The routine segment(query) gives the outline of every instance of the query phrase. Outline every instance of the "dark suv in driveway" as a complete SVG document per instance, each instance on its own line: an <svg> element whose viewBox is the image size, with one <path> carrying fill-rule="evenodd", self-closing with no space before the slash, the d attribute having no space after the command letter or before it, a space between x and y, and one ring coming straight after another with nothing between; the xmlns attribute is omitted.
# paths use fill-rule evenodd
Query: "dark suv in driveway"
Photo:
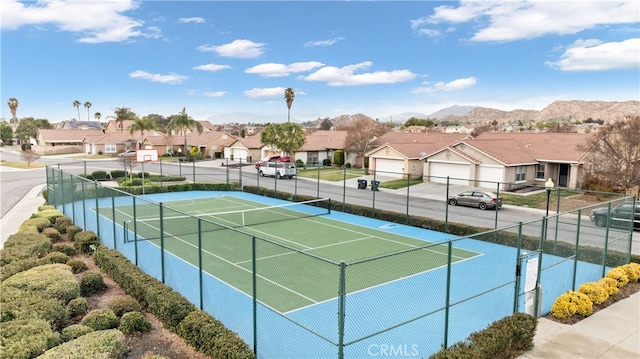
<svg viewBox="0 0 640 359"><path fill-rule="evenodd" d="M612 208L610 212L610 226L614 227L629 228L629 222L633 219L633 230L640 230L640 202L635 202L635 211L633 208L633 203L628 203L624 203ZM593 210L590 216L590 220L598 226L603 227L607 226L608 212L608 208L599 208L594 210Z"/></svg>

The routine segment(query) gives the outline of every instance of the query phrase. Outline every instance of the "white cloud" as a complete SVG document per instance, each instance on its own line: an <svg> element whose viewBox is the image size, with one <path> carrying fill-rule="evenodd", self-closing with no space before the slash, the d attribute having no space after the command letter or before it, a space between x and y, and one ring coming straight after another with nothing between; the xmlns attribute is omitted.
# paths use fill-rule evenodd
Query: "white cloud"
<svg viewBox="0 0 640 359"><path fill-rule="evenodd" d="M232 66L215 64L211 63L212 64L206 64L193 67L194 70L200 70L213 72L222 70L227 69L231 69L231 67Z"/></svg>
<svg viewBox="0 0 640 359"><path fill-rule="evenodd" d="M189 78L186 76L180 75L173 73L167 75L159 74L154 74L144 71L140 70L136 70L136 71L129 73L129 77L136 79L141 79L148 80L152 82L156 82L168 84L179 84L183 82Z"/></svg>
<svg viewBox="0 0 640 359"><path fill-rule="evenodd" d="M283 96L285 89L284 87L277 87L273 88L254 88L250 90L243 91L243 94L247 97L253 98L272 97L279 96Z"/></svg>
<svg viewBox="0 0 640 359"><path fill-rule="evenodd" d="M223 91L211 92L213 91L209 91L204 93L204 95L208 97L221 97L225 95L227 93Z"/></svg>
<svg viewBox="0 0 640 359"><path fill-rule="evenodd" d="M304 44L304 47L326 46L330 46L333 45L339 41L344 40L344 38L342 37L337 37L332 39L326 40L314 41L310 41Z"/></svg>
<svg viewBox="0 0 640 359"><path fill-rule="evenodd" d="M380 71L356 74L353 72L369 68L373 63L369 61L365 61L357 64L345 66L340 68L332 66L326 66L307 76L299 78L308 81L314 81L327 82L329 86L355 86L360 85L383 84L397 83L407 81L416 77L416 75L408 70Z"/></svg>
<svg viewBox="0 0 640 359"><path fill-rule="evenodd" d="M266 44L262 43L256 43L252 41L244 39L239 39L227 44L217 46L215 45L202 45L197 48L199 51L206 52L214 52L221 56L227 57L244 58L255 58L261 55Z"/></svg>
<svg viewBox="0 0 640 359"><path fill-rule="evenodd" d="M564 71L598 71L618 69L640 69L640 38L633 38L618 42L611 42L605 43L595 39L585 40L579 40L575 42L563 53L558 61L554 62L547 62L546 65L552 68Z"/></svg>
<svg viewBox="0 0 640 359"><path fill-rule="evenodd" d="M182 17L184 18L179 18L178 21L182 23L205 23L205 19L201 17L190 17L186 18Z"/></svg>
<svg viewBox="0 0 640 359"><path fill-rule="evenodd" d="M473 86L477 83L477 79L474 77L463 78L454 80L449 82L444 82L442 81L431 84L432 83L425 83L426 87L421 87L413 90L412 92L417 94L422 93L426 93L440 91L453 91L465 89Z"/></svg>
<svg viewBox="0 0 640 359"><path fill-rule="evenodd" d="M258 74L263 77L280 77L287 76L293 73L304 72L312 70L316 68L324 66L324 64L319 62L311 61L313 62L298 62L286 65L285 64L271 63L266 63L254 66L245 70L245 73Z"/></svg>
<svg viewBox="0 0 640 359"><path fill-rule="evenodd" d="M56 26L59 30L81 34L77 42L90 43L115 42L124 41L137 37L157 38L160 30L156 27L143 29L144 22L124 15L123 13L137 9L140 3L132 0L112 1L76 1L54 0L39 1L34 3L24 3L13 0L2 0L3 11L0 26L4 29L16 29L20 27L30 25L41 26L49 24Z"/></svg>
<svg viewBox="0 0 640 359"><path fill-rule="evenodd" d="M636 0L602 1L535 1L531 0L511 1L483 1L463 0L458 7L446 5L435 7L433 15L411 21L414 30L443 23L450 23L459 24L473 21L478 24L479 30L471 37L471 41L511 41L522 39L535 38L550 34L575 34L588 29L603 25L637 24L640 20L640 3Z"/></svg>

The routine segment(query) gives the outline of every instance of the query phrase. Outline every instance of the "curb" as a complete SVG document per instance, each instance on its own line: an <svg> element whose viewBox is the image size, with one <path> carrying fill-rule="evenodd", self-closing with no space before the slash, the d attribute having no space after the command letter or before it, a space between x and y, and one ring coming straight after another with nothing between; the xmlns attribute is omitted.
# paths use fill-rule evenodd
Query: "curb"
<svg viewBox="0 0 640 359"><path fill-rule="evenodd" d="M6 240L7 240L10 235L17 233L23 222L30 218L33 213L32 210L45 203L44 199L41 195L42 190L46 187L46 184L42 184L36 186L29 191L22 200L21 200L4 216L0 220L0 249L2 249Z"/></svg>

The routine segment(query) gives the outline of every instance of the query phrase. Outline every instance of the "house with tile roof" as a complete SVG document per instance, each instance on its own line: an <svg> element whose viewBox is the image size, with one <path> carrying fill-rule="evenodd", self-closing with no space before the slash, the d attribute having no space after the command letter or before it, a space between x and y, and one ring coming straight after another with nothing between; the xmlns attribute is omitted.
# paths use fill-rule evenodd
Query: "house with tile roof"
<svg viewBox="0 0 640 359"><path fill-rule="evenodd" d="M91 129L96 130L102 130L103 126L99 121L82 121L66 120L59 123L56 127L58 129L84 130L89 130Z"/></svg>
<svg viewBox="0 0 640 359"><path fill-rule="evenodd" d="M423 174L425 181L446 183L448 176L450 183L495 189L501 183L500 190L508 190L519 187L534 186L544 186L545 181L551 178L556 186L574 189L582 187L588 151L578 149L579 145L585 143L589 135L573 133L518 133L484 132L475 138L467 138L421 157L424 162Z"/></svg>
<svg viewBox="0 0 640 359"><path fill-rule="evenodd" d="M347 135L347 131L341 130L318 130L307 135L305 143L300 150L296 151L291 161L301 160L303 163L313 165L322 164L326 158L333 164L334 155L337 150L343 150L345 155L345 163L356 164L356 154L348 151L345 147Z"/></svg>
<svg viewBox="0 0 640 359"><path fill-rule="evenodd" d="M264 157L262 154L263 146L260 139L260 135L256 136L252 136L241 138L237 138L235 142L231 143L228 147L228 156L224 157L231 160L251 163L259 160Z"/></svg>
<svg viewBox="0 0 640 359"><path fill-rule="evenodd" d="M369 172L388 177L407 178L420 178L423 174L425 157L459 141L470 136L463 134L449 134L437 132L409 133L403 132L387 132L375 141L380 145L364 155L369 158Z"/></svg>
<svg viewBox="0 0 640 359"><path fill-rule="evenodd" d="M119 123L112 119L108 121L107 125L105 127L105 132L121 132L128 133L130 129L134 122L133 120L126 120L122 121L122 124Z"/></svg>
<svg viewBox="0 0 640 359"><path fill-rule="evenodd" d="M86 137L99 136L105 134L100 130L72 130L50 129L39 129L36 139L36 145L31 147L38 153L45 155L71 153L85 153L87 149L85 148L84 144Z"/></svg>
<svg viewBox="0 0 640 359"><path fill-rule="evenodd" d="M96 137L86 137L84 144L87 153L94 154L116 155L130 149L138 149L137 143L140 141L140 133L131 135L129 132L108 132Z"/></svg>

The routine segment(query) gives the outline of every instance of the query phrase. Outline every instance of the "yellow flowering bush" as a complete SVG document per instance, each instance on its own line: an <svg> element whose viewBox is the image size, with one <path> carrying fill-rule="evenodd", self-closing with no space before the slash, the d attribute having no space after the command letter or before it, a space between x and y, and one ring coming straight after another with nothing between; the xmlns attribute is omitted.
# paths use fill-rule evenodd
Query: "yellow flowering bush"
<svg viewBox="0 0 640 359"><path fill-rule="evenodd" d="M611 269L606 275L607 278L610 278L616 280L618 288L622 288L624 286L629 282L629 278L625 269L621 267L618 267Z"/></svg>
<svg viewBox="0 0 640 359"><path fill-rule="evenodd" d="M570 291L558 297L551 308L551 314L556 318L568 318L575 314L578 314L586 317L593 313L593 304L587 295L580 292Z"/></svg>
<svg viewBox="0 0 640 359"><path fill-rule="evenodd" d="M631 262L631 263L621 266L620 268L624 269L630 282L638 282L640 279L640 265L639 263Z"/></svg>
<svg viewBox="0 0 640 359"><path fill-rule="evenodd" d="M609 297L610 296L617 294L619 290L618 287L618 282L614 279L607 277L601 279L597 282L599 283L603 286L608 293Z"/></svg>
<svg viewBox="0 0 640 359"><path fill-rule="evenodd" d="M587 295L592 303L596 305L600 304L607 300L609 296L608 291L602 283L596 282L587 282L579 287L578 291Z"/></svg>

